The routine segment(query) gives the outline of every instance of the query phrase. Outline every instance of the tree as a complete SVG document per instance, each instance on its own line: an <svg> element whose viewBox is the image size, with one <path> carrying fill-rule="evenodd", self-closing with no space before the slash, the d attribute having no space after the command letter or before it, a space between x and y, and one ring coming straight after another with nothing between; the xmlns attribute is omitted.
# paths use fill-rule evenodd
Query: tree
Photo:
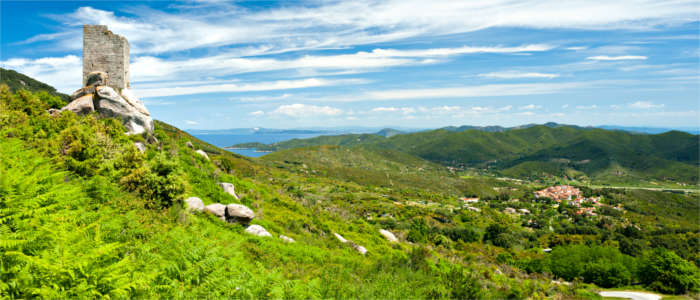
<svg viewBox="0 0 700 300"><path fill-rule="evenodd" d="M682 294L688 292L694 292L700 290L700 273L697 267L677 255L673 252L663 248L658 248L646 253L640 264L639 273L639 277L643 283L655 290L663 293Z"/></svg>

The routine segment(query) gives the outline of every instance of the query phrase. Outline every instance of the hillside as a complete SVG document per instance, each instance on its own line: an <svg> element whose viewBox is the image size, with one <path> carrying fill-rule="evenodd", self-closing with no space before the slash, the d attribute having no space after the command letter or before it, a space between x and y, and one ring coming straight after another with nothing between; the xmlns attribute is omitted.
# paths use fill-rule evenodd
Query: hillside
<svg viewBox="0 0 700 300"><path fill-rule="evenodd" d="M490 258L490 250L479 244L460 246L450 239L434 244L427 239L416 246L388 241L377 231L383 228L394 231L403 242L410 220L433 214L432 206L401 211L385 194L404 201L418 198L387 188L379 189L322 177L302 175L264 166L199 141L174 127L157 121L153 137L140 135L127 136L120 122L91 115L80 117L66 111L52 118L46 111L49 105L33 93L11 94L7 86L0 86L0 193L1 229L0 250L0 293L11 298L141 297L186 298L222 297L241 298L456 298L507 297L514 295L589 295L591 286L584 286L576 290L552 285L549 279L532 279L522 270L496 271L501 264ZM254 224L263 226L273 237L257 237L244 232L244 225L226 223L209 214L188 211L182 200L191 196L200 197L204 203L241 203L255 210ZM398 223L378 223L365 216L381 212L401 217ZM224 192L216 183L221 181L234 183L239 200ZM337 233L368 250L365 256L333 236ZM479 259L465 261L451 259L456 255L463 256L470 251ZM206 150L211 160L204 158L186 145L189 140L195 149ZM139 152L133 142L147 143L145 153ZM280 234L293 238L293 244L278 238ZM443 195L441 201L455 201Z"/></svg>
<svg viewBox="0 0 700 300"><path fill-rule="evenodd" d="M41 92L10 92L9 87L0 84L0 294L8 298L329 298L412 299L595 298L598 287L617 287L640 281L648 288L675 294L694 293L699 289L697 242L700 238L700 210L695 195L681 195L652 191L632 191L584 188L583 194L603 198L596 215L583 215L566 202L554 206L551 199L533 199L533 192L544 187L538 183L505 181L494 178L464 178L447 167L404 152L378 147L316 146L277 152L258 160L242 157L208 144L164 122L155 122L154 134L127 135L121 121L92 114L80 116L67 111L52 116L46 111L58 98ZM193 210L185 199L198 196L205 205L217 203L245 205L255 213L251 224L263 227L271 236L257 236L246 232L248 224L223 221L209 212ZM551 143L551 135L577 137L571 133L553 133L533 126L530 138L543 136L541 144L529 145L526 136L509 137L535 153ZM666 146L662 159L696 162L697 156L676 155L675 148L693 145L653 140ZM382 142L407 136L403 134L388 138L372 135L338 137L333 141L345 145L366 141ZM660 264L671 262L672 277L644 277ZM219 186L220 181L233 184L237 198ZM467 206L460 196L481 198ZM574 281L571 285L557 284L555 279ZM676 142L676 132L664 138ZM139 151L135 143L144 144L144 152ZM542 251L553 247L551 255Z"/></svg>
<svg viewBox="0 0 700 300"><path fill-rule="evenodd" d="M294 139L277 143L273 143L268 145L260 143L242 143L231 146L233 148L253 148L264 151L273 151L303 147L324 145L347 146L374 142L383 140L385 137L374 134L343 134L341 135L326 135L308 139Z"/></svg>
<svg viewBox="0 0 700 300"><path fill-rule="evenodd" d="M274 150L320 145L362 146L369 148L394 150L417 156L427 160L449 166L461 167L492 168L499 170L505 175L521 178L532 178L544 176L569 176L583 173L587 180L614 182L624 182L646 180L677 181L694 184L698 182L698 158L700 149L698 136L676 131L653 135L631 133L620 131L547 125L500 131L489 131L472 129L460 131L438 130L397 135L387 138L369 135L323 136L309 139L288 141L265 146L252 146L259 149Z"/></svg>
<svg viewBox="0 0 700 300"><path fill-rule="evenodd" d="M503 182L481 179L465 180L457 177L455 173L445 167L408 154L392 150L376 149L369 149L361 147L323 146L313 146L279 151L266 155L261 159L273 167L285 169L300 173L353 182L361 185L391 188L419 193L424 192L432 192L454 197L463 195L496 196L493 186L502 186Z"/></svg>
<svg viewBox="0 0 700 300"><path fill-rule="evenodd" d="M45 91L51 95L58 96L65 103L70 102L70 96L68 95L57 92L55 88L49 85L34 79L30 77L12 70L0 68L0 84L5 84L9 87L11 92L15 92L22 89L34 92Z"/></svg>

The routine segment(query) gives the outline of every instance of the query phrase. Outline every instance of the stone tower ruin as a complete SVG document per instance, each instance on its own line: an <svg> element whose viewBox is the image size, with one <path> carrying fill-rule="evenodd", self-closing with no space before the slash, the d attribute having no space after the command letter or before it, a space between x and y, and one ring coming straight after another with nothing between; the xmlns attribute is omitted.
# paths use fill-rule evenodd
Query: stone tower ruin
<svg viewBox="0 0 700 300"><path fill-rule="evenodd" d="M108 30L107 26L101 25L83 25L83 85L87 84L87 76L90 72L99 71L107 73L107 85L118 91L129 87L129 53L130 47L128 41L122 36L115 34Z"/></svg>

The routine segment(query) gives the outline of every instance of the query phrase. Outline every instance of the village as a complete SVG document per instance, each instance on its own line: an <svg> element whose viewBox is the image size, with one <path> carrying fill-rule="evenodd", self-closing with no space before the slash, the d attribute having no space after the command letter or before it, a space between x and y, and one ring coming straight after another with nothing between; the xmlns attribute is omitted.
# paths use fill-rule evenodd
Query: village
<svg viewBox="0 0 700 300"><path fill-rule="evenodd" d="M563 205L575 209L575 214L586 216L597 216L596 209L602 205L600 196L592 197L584 197L583 192L578 188L568 185L557 185L533 192L534 202L546 203L550 203L552 208L556 209ZM531 214L530 208L518 207L523 205L514 205L520 202L520 199L509 199L508 202L511 206L502 207L502 212L512 215L527 215ZM485 202L477 197L460 197L461 207L476 212L481 212L477 204ZM622 209L619 207L612 207L615 209Z"/></svg>

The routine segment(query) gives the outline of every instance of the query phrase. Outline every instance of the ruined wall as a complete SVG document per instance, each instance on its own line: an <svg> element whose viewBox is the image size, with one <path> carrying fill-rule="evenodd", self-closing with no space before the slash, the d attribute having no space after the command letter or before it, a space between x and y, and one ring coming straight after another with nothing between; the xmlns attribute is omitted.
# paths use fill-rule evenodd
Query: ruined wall
<svg viewBox="0 0 700 300"><path fill-rule="evenodd" d="M107 26L101 25L84 25L83 30L83 85L85 85L88 73L95 71L102 71L107 73L108 86L112 87L118 90L129 87L129 42L123 37L115 34L108 30Z"/></svg>

